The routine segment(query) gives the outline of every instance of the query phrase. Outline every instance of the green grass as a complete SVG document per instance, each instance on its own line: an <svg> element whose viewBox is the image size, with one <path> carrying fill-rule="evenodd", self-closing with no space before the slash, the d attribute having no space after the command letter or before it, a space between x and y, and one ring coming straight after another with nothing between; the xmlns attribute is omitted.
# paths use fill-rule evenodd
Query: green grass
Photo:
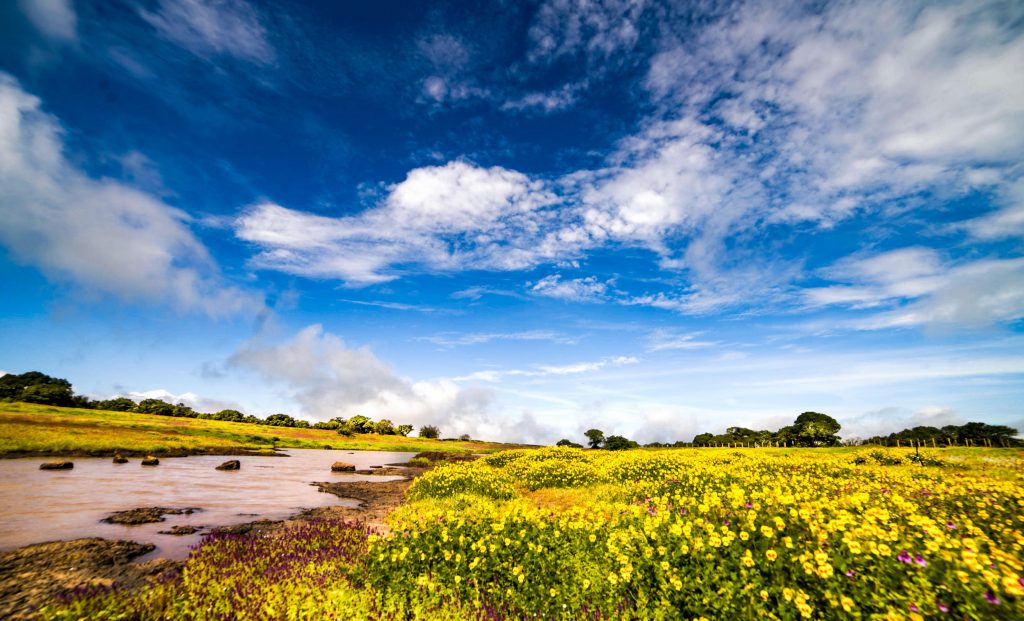
<svg viewBox="0 0 1024 621"><path fill-rule="evenodd" d="M410 437L363 434L346 437L330 430L286 428L220 421L168 417L134 413L46 406L23 403L0 403L0 456L41 455L109 455L115 452L163 454L214 453L230 454L236 452L277 448L296 448L395 451L417 452L424 451L487 453L510 448L514 445L472 441L442 441Z"/></svg>

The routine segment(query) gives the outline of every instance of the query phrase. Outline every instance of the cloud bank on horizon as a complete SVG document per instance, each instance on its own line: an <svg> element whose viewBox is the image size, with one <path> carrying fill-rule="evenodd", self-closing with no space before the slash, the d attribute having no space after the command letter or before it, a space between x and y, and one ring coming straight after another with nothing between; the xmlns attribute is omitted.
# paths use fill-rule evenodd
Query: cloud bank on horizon
<svg viewBox="0 0 1024 621"><path fill-rule="evenodd" d="M0 366L61 371L94 393L185 394L192 402L233 403L264 413L284 408L318 419L358 412L492 438L551 441L599 424L645 441L687 439L699 431L786 424L803 409L830 411L856 436L942 419L1024 424L1024 357L1020 356L1024 290L1024 8L1013 2L695 3L550 1L501 5L488 12L457 2L355 13L343 6L210 0L158 0L109 15L101 2L21 0L0 12L0 124L0 267L15 293L0 308L4 331L43 331L42 346L26 352L25 337L5 336ZM142 345L150 355L142 365L108 359Z"/></svg>

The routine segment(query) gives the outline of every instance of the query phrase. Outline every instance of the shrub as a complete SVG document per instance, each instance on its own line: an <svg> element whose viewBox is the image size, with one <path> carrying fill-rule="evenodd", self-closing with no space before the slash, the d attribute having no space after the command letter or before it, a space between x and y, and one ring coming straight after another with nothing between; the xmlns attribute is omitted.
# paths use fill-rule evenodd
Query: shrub
<svg viewBox="0 0 1024 621"><path fill-rule="evenodd" d="M445 498L463 494L471 494L494 499L512 499L516 494L511 478L506 474L488 467L478 467L471 463L467 464L452 463L440 466L416 479L409 489L408 496L410 500L418 500L428 498Z"/></svg>

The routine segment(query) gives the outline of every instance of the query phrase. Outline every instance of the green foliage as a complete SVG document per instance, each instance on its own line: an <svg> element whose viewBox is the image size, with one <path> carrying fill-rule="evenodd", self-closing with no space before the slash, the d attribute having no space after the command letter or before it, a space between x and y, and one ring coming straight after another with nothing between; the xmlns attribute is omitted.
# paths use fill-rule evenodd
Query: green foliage
<svg viewBox="0 0 1024 621"><path fill-rule="evenodd" d="M352 417L347 421L350 428L352 429L353 433L372 433L374 423L367 416L357 415Z"/></svg>
<svg viewBox="0 0 1024 621"><path fill-rule="evenodd" d="M567 439L560 439L556 444L556 446L568 447L579 448L583 448L582 445L573 442Z"/></svg>
<svg viewBox="0 0 1024 621"><path fill-rule="evenodd" d="M407 424L401 424L396 427L395 430L398 435L404 436L408 436L414 429L413 425Z"/></svg>
<svg viewBox="0 0 1024 621"><path fill-rule="evenodd" d="M421 426L418 434L420 438L437 439L441 436L438 427L430 425L424 425L426 426Z"/></svg>
<svg viewBox="0 0 1024 621"><path fill-rule="evenodd" d="M131 399L124 397L118 397L108 400L101 400L94 403L94 408L102 410L129 412L135 410L137 404Z"/></svg>
<svg viewBox="0 0 1024 621"><path fill-rule="evenodd" d="M136 412L150 414L165 416L176 416L176 411L175 406L159 399L151 398L142 400L138 403L135 409Z"/></svg>
<svg viewBox="0 0 1024 621"><path fill-rule="evenodd" d="M217 420L235 422L243 422L246 415L236 410L230 409L226 409L215 413L211 417L212 419Z"/></svg>
<svg viewBox="0 0 1024 621"><path fill-rule="evenodd" d="M438 467L416 479L409 489L407 496L412 500L449 498L455 496L469 494L494 499L508 499L516 496L512 480L507 474L489 467L476 467L467 463L449 463Z"/></svg>
<svg viewBox="0 0 1024 621"><path fill-rule="evenodd" d="M603 431L596 429L590 429L583 433L587 437L590 448L600 448L605 441L605 437Z"/></svg>
<svg viewBox="0 0 1024 621"><path fill-rule="evenodd" d="M613 451L618 451L631 449L639 447L639 444L622 436L614 435L606 437L604 444L605 449Z"/></svg>

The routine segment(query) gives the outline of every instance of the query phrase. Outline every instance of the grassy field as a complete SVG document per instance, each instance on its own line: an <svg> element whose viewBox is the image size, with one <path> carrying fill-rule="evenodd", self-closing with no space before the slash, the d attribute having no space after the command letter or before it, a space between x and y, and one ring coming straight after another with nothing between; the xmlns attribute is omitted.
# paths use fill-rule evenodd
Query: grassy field
<svg viewBox="0 0 1024 621"><path fill-rule="evenodd" d="M267 536L218 536L207 539L186 563L181 575L139 594L100 590L45 610L49 618L218 619L552 619L749 620L860 619L871 620L980 619L1024 619L1024 460L1019 449L954 449L922 451L923 461L913 462L910 449L689 449L612 452L546 448L500 452L475 462L440 466L413 482L406 504L390 515L388 535L372 533L359 524L321 519Z"/></svg>
<svg viewBox="0 0 1024 621"><path fill-rule="evenodd" d="M110 455L114 453L167 455L205 453L229 454L240 451L269 450L273 448L327 448L350 450L470 452L487 453L508 448L512 445L494 443L432 440L410 437L363 434L346 437L329 430L284 428L230 422L168 417L133 413L43 406L23 403L0 403L0 456L47 455Z"/></svg>

